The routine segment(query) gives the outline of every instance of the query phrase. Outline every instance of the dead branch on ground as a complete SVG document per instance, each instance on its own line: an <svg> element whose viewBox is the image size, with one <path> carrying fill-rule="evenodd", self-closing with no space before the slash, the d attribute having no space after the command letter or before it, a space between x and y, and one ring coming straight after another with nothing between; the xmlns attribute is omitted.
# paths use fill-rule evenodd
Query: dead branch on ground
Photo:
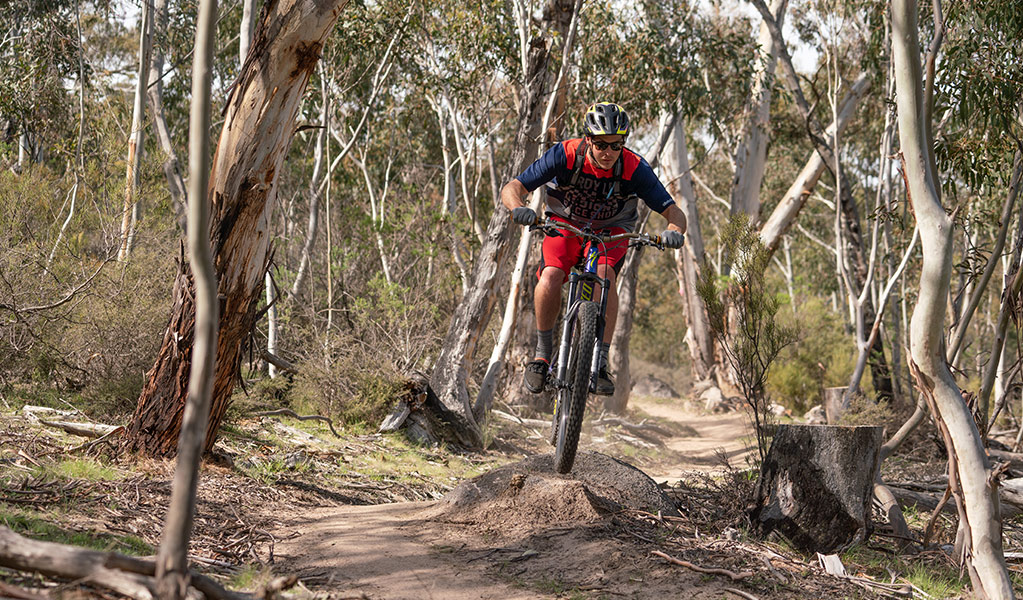
<svg viewBox="0 0 1023 600"><path fill-rule="evenodd" d="M123 432L124 427L111 425L60 421L52 421L39 419L40 423L47 426L60 429L70 434L94 439L101 438Z"/></svg>
<svg viewBox="0 0 1023 600"><path fill-rule="evenodd" d="M332 421L330 418L318 415L300 415L290 409L277 409L279 410L265 411L253 413L249 416L288 416L296 419L302 421L314 420L319 421L326 422L332 433L338 438L342 437L335 429Z"/></svg>
<svg viewBox="0 0 1023 600"><path fill-rule="evenodd" d="M744 579L753 576L753 573L749 571L744 571L736 573L727 569L719 568L708 568L699 566L689 562L672 557L660 551L651 551L651 554L661 557L670 562L690 569L697 572L707 574L725 575L734 581Z"/></svg>
<svg viewBox="0 0 1023 600"><path fill-rule="evenodd" d="M147 600L156 599L155 563L113 552L104 552L49 542L32 540L19 535L6 527L0 526L0 566L18 571L38 573L47 576L93 584L136 599ZM256 598L271 598L278 592L295 584L298 579L293 576L276 578L254 596L228 590L212 579L191 570L189 574L191 586L211 600L252 600Z"/></svg>

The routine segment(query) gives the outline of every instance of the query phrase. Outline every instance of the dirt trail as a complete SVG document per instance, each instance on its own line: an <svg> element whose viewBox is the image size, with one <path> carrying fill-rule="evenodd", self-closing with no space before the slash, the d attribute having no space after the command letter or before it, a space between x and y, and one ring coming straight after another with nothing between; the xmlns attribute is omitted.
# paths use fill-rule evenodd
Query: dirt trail
<svg viewBox="0 0 1023 600"><path fill-rule="evenodd" d="M299 575L311 589L330 593L330 598L473 600L478 599L544 599L564 597L565 590L582 589L576 583L565 587L565 579L556 582L521 580L515 575L526 570L512 560L515 554L508 554L509 560L495 570L493 559L477 561L478 553L467 559L466 551L479 543L466 525L424 527L420 521L436 506L436 502L360 506L342 506L318 508L292 518L283 530L275 532L279 569ZM649 415L691 427L695 435L665 439L672 458L645 471L658 481L678 479L684 471L713 471L722 468L717 453L721 448L735 465L741 465L745 447L742 438L748 434L743 414L694 415L675 405L640 400L636 407ZM574 551L561 556L566 580L583 575L598 581L606 577L593 557L620 553L620 541L594 536L584 530L571 532ZM664 578L670 582L676 598L704 598L721 597L697 580L681 586L680 572ZM650 579L647 584L640 584L626 596L639 599L664 597L668 590L655 587ZM491 540L489 544L484 539L483 546L494 545L499 555L523 544ZM524 547L539 547L541 555L553 550L534 541ZM640 571L660 568L654 564L644 564ZM592 546L591 551L583 553L582 549Z"/></svg>
<svg viewBox="0 0 1023 600"><path fill-rule="evenodd" d="M407 524L435 504L433 502L321 508L302 515L283 534L300 533L276 546L278 555L284 559L289 571L298 575L312 588L332 592L332 597L407 600L532 599L538 596L504 584L473 569L445 560L442 548L411 529Z"/></svg>
<svg viewBox="0 0 1023 600"><path fill-rule="evenodd" d="M630 400L633 406L654 417L665 419L690 427L695 431L695 435L678 436L665 440L667 448L677 453L681 459L653 469L646 469L647 473L658 482L677 480L687 471L717 472L723 468L721 457L727 458L731 465L737 467L745 466L744 458L749 452L747 446L755 440L748 418L743 411L714 414L700 414L688 411L679 403L667 404L640 398Z"/></svg>

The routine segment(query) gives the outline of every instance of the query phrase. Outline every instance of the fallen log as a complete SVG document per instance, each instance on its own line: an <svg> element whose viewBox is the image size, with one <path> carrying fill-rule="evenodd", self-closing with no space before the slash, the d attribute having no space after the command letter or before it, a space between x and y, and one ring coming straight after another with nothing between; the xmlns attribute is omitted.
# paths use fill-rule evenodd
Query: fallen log
<svg viewBox="0 0 1023 600"><path fill-rule="evenodd" d="M900 484L888 485L893 494L902 506L913 506L928 511L932 511L937 507L945 487L941 486L912 484L908 482L900 482ZM999 490L1001 518L1011 518L1023 513L1023 479L1011 479L1002 481ZM954 504L950 503L944 507L942 512L954 516L958 514ZM920 489L936 492L938 494L928 493ZM911 484L916 489L910 489ZM947 476L945 479L947 487Z"/></svg>
<svg viewBox="0 0 1023 600"><path fill-rule="evenodd" d="M261 353L261 358L268 363L271 364L281 371L291 374L298 374L298 367L294 364L281 357L263 349Z"/></svg>
<svg viewBox="0 0 1023 600"><path fill-rule="evenodd" d="M139 600L156 600L155 563L111 552L104 552L49 542L38 541L23 537L5 526L0 526L0 567L93 584ZM214 580L192 571L190 575L190 584L208 598L215 600L253 600L253 596L233 592L224 588Z"/></svg>
<svg viewBox="0 0 1023 600"><path fill-rule="evenodd" d="M1017 453L994 449L995 448L988 448L987 451L989 457L1003 463L1008 463L1011 469L1018 472L1023 472L1023 453Z"/></svg>
<svg viewBox="0 0 1023 600"><path fill-rule="evenodd" d="M21 588L17 586L0 581L0 598L12 598L18 600L49 600L49 596L40 595Z"/></svg>
<svg viewBox="0 0 1023 600"><path fill-rule="evenodd" d="M549 427L552 423L547 420L536 419L520 417L497 409L492 409L491 414L505 420L531 427Z"/></svg>
<svg viewBox="0 0 1023 600"><path fill-rule="evenodd" d="M112 435L117 435L125 429L121 426L117 426L102 424L86 423L62 421L52 421L39 419L40 423L50 427L61 429L70 434L94 439Z"/></svg>

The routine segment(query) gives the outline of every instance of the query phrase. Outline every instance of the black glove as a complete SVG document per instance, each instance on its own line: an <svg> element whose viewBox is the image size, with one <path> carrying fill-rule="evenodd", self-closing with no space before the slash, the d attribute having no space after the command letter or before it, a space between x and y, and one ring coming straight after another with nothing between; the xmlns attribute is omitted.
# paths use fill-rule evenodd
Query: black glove
<svg viewBox="0 0 1023 600"><path fill-rule="evenodd" d="M512 209L511 217L514 223L525 226L534 225L537 220L537 216L534 210L528 207L523 206Z"/></svg>
<svg viewBox="0 0 1023 600"><path fill-rule="evenodd" d="M666 230L662 232L661 237L662 244L667 248L677 249L682 247L684 243L684 236L683 234L673 230Z"/></svg>

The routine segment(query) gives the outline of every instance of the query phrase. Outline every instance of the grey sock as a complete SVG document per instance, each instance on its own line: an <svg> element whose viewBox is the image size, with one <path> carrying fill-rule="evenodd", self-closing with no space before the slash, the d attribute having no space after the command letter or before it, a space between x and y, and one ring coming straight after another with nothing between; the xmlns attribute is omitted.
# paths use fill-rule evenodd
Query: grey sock
<svg viewBox="0 0 1023 600"><path fill-rule="evenodd" d="M535 353L535 358L546 360L549 364L553 351L553 335L554 331L553 328L548 330L542 331L538 330L537 335L537 343Z"/></svg>
<svg viewBox="0 0 1023 600"><path fill-rule="evenodd" d="M610 346L610 343L602 343L600 353L600 363L602 367L607 368L608 366L608 358Z"/></svg>

